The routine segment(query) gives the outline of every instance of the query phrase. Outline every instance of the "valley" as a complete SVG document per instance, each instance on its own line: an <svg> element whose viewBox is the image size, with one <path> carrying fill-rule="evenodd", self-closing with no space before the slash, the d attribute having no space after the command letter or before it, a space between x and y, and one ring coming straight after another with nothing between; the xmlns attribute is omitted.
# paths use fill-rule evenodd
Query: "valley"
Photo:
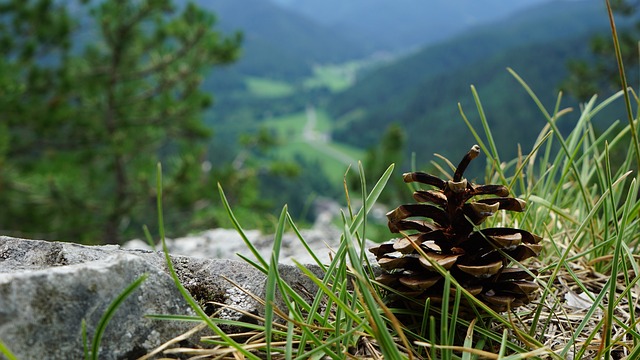
<svg viewBox="0 0 640 360"><path fill-rule="evenodd" d="M300 95L295 93L301 88L303 92L313 89L325 89L324 93L318 97L306 97L307 105L300 111L282 115L268 117L260 121L260 125L271 132L279 144L272 154L275 158L285 161L294 161L299 156L310 162L319 164L321 170L335 187L341 186L345 172L350 167L356 170L358 161L362 160L365 152L362 148L334 141L332 137L335 121L329 117L325 107L313 103L322 103L327 94L334 94L347 88L352 84L358 69L371 64L370 60L352 61L340 65L318 66L314 69L313 76L304 79L297 84L260 78L247 78L247 85L248 93L252 96L264 99L281 99Z"/></svg>
<svg viewBox="0 0 640 360"><path fill-rule="evenodd" d="M528 152L546 120L535 103L506 68L511 68L522 77L539 97L547 111L552 112L563 80L568 76L567 64L570 59L589 57L589 40L594 33L607 31L608 25L602 3L593 0L573 1L532 2L529 9L451 34L449 38L419 47L393 52L377 51L365 57L335 54L328 56L340 44L351 43L348 32L339 37L321 21L314 31L302 31L290 40L282 41L283 28L293 29L281 17L272 35L261 24L257 33L253 33L253 24L245 19L237 25L246 27L246 58L212 81L211 89L217 101L206 121L214 128L215 140L228 152L243 147L237 140L242 136L263 131L271 135L277 145L260 155L260 159L296 163L305 171L323 177L339 193L342 188L344 173L349 166L354 169L358 161L366 162L373 149L381 146L382 137L389 127L398 126L406 139L398 159L397 173L411 169L410 159L414 158L419 169L428 169L435 152L452 159L459 157L459 147L466 148L476 141L462 119L459 105L473 126L481 130L477 106L469 86L475 86L500 152L506 159L515 156L519 147ZM559 106L575 109L558 124L560 130L570 128L579 115L579 102L566 95ZM314 52L322 52L324 57L310 60L308 48L310 40L316 45ZM295 1L284 1L288 17L295 17ZM617 114L607 114L600 127L606 127ZM233 87L223 86L227 79L232 79ZM307 36L304 46L297 46L303 36ZM298 69L295 74L282 69ZM224 19L228 8L219 15Z"/></svg>

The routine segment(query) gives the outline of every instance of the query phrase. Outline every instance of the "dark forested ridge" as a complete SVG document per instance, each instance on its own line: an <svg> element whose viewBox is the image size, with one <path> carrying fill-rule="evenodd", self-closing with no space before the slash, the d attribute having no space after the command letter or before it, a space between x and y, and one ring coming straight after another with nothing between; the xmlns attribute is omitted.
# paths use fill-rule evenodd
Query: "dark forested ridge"
<svg viewBox="0 0 640 360"><path fill-rule="evenodd" d="M290 80L310 75L313 64L337 63L366 56L365 48L338 31L329 27L319 24L310 19L264 0L226 0L206 1L202 0L197 2L203 7L217 14L222 29L229 31L242 31L244 35L243 54L238 63L233 66L233 71L243 75L258 76Z"/></svg>
<svg viewBox="0 0 640 360"><path fill-rule="evenodd" d="M311 1L306 0L270 0L294 12L301 14L319 23L337 30L354 40L371 51L382 51L391 52L404 51L443 40L471 26L491 22L538 3L545 2L550 0L523 0L506 2L502 0L459 0L455 1L443 0L424 1L420 0L389 1L385 0L352 0L348 1L338 0Z"/></svg>
<svg viewBox="0 0 640 360"><path fill-rule="evenodd" d="M473 141L459 113L457 102L461 103L468 116L477 120L477 113L469 86L476 86L497 139L507 155L514 155L518 142L526 147L531 145L545 121L523 89L505 69L510 66L527 81L549 107L553 107L560 82L567 74L566 63L569 59L589 56L588 39L596 31L606 31L608 24L601 2L584 1L579 2L556 2L531 9L498 23L481 27L441 44L425 48L414 54L368 74L352 87L333 97L329 105L329 111L336 120L334 135L337 140L363 147L376 143L389 123L399 122L407 133L408 151L429 156L434 152L448 153L454 144L466 144ZM576 105L565 100L565 105Z"/></svg>
<svg viewBox="0 0 640 360"><path fill-rule="evenodd" d="M255 133L273 118L304 112L308 103L329 111L333 141L354 146L360 149L371 149L377 147L391 123L397 124L407 134L403 159L407 162L412 152L416 152L418 161L427 161L435 151L451 158L457 158L460 145L465 148L474 142L461 117L457 105L459 101L473 125L478 126L478 115L469 87L472 83L478 90L501 153L506 159L515 155L518 143L527 151L545 122L544 118L526 93L505 68L511 67L527 81L549 109L555 104L559 85L567 74L566 63L569 59L589 56L589 37L595 32L607 33L608 23L603 4L597 0L545 2L508 16L497 22L476 27L437 45L425 47L409 55L383 65L357 72L357 81L345 90L337 92L324 88L303 88L300 76L285 76L293 91L287 95L272 97L255 96L247 90L241 68L234 65L228 73L237 75L237 88L225 87L225 72L215 71L206 84L216 95L216 105L206 118L215 130L216 135L211 148L219 160L232 161L237 148L243 146L236 141L244 133ZM247 9L242 16L234 13L227 16L228 23L245 24L227 29L245 29L245 36L252 37L257 25L250 21L255 9ZM560 129L569 127L578 115L578 103L565 96L562 106L576 109L559 123ZM296 46L297 42L278 42L278 35L266 35L274 29L266 29L259 34L263 43L274 43L278 46ZM287 59L298 62L301 70L314 64L300 62L305 56L282 57L281 68L290 65ZM336 44L349 43L349 32L341 32ZM265 69L251 74L279 79ZM257 61L249 51L251 45L247 42L246 61ZM281 7L262 4L272 11L283 11ZM292 10L282 21L296 19ZM239 5L225 2L228 11ZM292 20L299 26L306 26L304 21ZM308 164L301 163L304 167L302 173L309 171ZM267 54L278 60L278 52ZM219 16L223 20L226 14L220 11ZM319 49L325 44L318 42ZM363 51L358 46L354 51ZM290 138L281 141L294 141Z"/></svg>

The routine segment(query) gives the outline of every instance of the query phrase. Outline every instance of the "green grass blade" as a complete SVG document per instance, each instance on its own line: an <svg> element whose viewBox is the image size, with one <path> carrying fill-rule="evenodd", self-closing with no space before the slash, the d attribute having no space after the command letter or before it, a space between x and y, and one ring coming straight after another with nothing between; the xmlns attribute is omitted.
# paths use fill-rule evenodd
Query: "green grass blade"
<svg viewBox="0 0 640 360"><path fill-rule="evenodd" d="M500 359L504 358L506 350L507 338L508 333L506 329L503 330L503 335L498 355L498 359Z"/></svg>
<svg viewBox="0 0 640 360"><path fill-rule="evenodd" d="M154 240L153 242L153 237L152 237L148 228L147 225L143 225L143 231L147 242L153 251L156 251L156 246Z"/></svg>
<svg viewBox="0 0 640 360"><path fill-rule="evenodd" d="M0 341L0 354L4 355L5 356L7 360L17 360L17 358L1 340Z"/></svg>
<svg viewBox="0 0 640 360"><path fill-rule="evenodd" d="M185 300L196 314L206 323L208 327L224 340L230 346L234 348L248 358L254 360L260 360L260 358L245 349L242 345L238 343L219 328L204 311L181 283L174 268L166 243L163 218L162 195L162 172L161 163L157 164L157 201L158 223L162 246L169 273L179 291Z"/></svg>
<svg viewBox="0 0 640 360"><path fill-rule="evenodd" d="M636 344L636 345L629 354L627 358L630 359L636 359L640 358L640 345Z"/></svg>
<svg viewBox="0 0 640 360"><path fill-rule="evenodd" d="M427 298L424 303L424 307L420 329L420 334L427 334L428 327L429 323L429 317L431 306L431 302L430 298ZM418 355L421 355L421 353L424 349L425 348L421 347L420 346Z"/></svg>
<svg viewBox="0 0 640 360"><path fill-rule="evenodd" d="M281 212L274 237L274 241L271 258L268 270L265 294L265 326L266 356L267 360L271 360L271 354L272 328L274 317L274 308L277 285L279 277L278 269L279 263L279 256L285 224L287 211L287 207L285 204Z"/></svg>
<svg viewBox="0 0 640 360"><path fill-rule="evenodd" d="M391 164L386 170L372 189L368 196L364 200L366 206L359 210L351 224L349 228L349 232L354 233L362 225L364 221L364 217L368 214L375 203L384 189L393 171L395 165Z"/></svg>
<svg viewBox="0 0 640 360"><path fill-rule="evenodd" d="M470 349L473 348L473 331L477 318L474 318L470 324L467 330L464 341L463 346ZM470 360L472 359L471 354L471 352L464 352L462 356L461 360Z"/></svg>
<svg viewBox="0 0 640 360"><path fill-rule="evenodd" d="M366 213L363 218L362 225L362 230L360 236L360 264L365 264L366 261L367 268L370 268L368 261L366 257L365 249L367 221ZM363 200L362 208L367 208L366 183L365 172L363 168L362 162L358 161L358 167L360 178L361 196Z"/></svg>
<svg viewBox="0 0 640 360"><path fill-rule="evenodd" d="M459 317L461 296L462 292L458 289L454 295L453 305L452 307L451 318L449 326L449 331L448 338L450 339L450 343L452 346L455 342L455 336L458 329L459 331L458 315Z"/></svg>
<svg viewBox="0 0 640 360"><path fill-rule="evenodd" d="M494 139L490 128L479 96L474 86L472 84L471 90L480 118L490 149L490 151L483 147L483 151L487 154L494 164L493 169L498 173L501 180L506 184L504 173L500 165L501 164L500 159Z"/></svg>
<svg viewBox="0 0 640 360"><path fill-rule="evenodd" d="M260 264L242 254L238 253L236 255L244 261L251 265L258 270L265 274L265 275L268 274L268 269L264 267Z"/></svg>
<svg viewBox="0 0 640 360"><path fill-rule="evenodd" d="M452 339L449 335L449 301L451 285L451 280L448 276L444 278L444 285L442 294L443 298L442 299L440 319L440 345L453 345ZM441 352L441 359L446 360L450 360L453 352L449 349L443 349Z"/></svg>
<svg viewBox="0 0 640 360"><path fill-rule="evenodd" d="M435 318L434 316L430 316L430 325L429 330L431 347L430 348L431 352L430 353L430 357L433 359L438 359L439 357L437 356L436 347L436 342L437 336L436 331Z"/></svg>
<svg viewBox="0 0 640 360"><path fill-rule="evenodd" d="M260 254L253 244L249 240L245 234L239 222L235 216L231 208L225 195L221 185L218 182L218 188L221 200L226 211L234 227L240 236L247 247L260 263L262 267L267 268L268 264Z"/></svg>
<svg viewBox="0 0 640 360"><path fill-rule="evenodd" d="M302 235L289 213L287 213L287 220L290 226L304 247L307 252L313 259L316 265L325 271L326 271L326 267L310 247Z"/></svg>
<svg viewBox="0 0 640 360"><path fill-rule="evenodd" d="M128 297L135 290L148 278L148 274L143 274L123 290L110 304L102 316L98 323L93 337L91 351L91 359L97 360L100 343L105 330L109 322L119 307Z"/></svg>
<svg viewBox="0 0 640 360"><path fill-rule="evenodd" d="M285 347L285 360L292 360L293 355L294 327L294 323L290 321L289 321L287 325L286 342L287 343ZM293 310L289 312L289 317L293 318L295 313ZM295 307L295 302L292 302L290 305L291 309Z"/></svg>
<svg viewBox="0 0 640 360"><path fill-rule="evenodd" d="M607 9L612 35L614 47L622 89L624 93L624 102L632 138L632 142L634 146L636 157L636 164L640 170L640 142L637 135L636 124L634 124L634 119L629 93L625 70L618 37L617 30L615 23L612 9L610 5L610 1L606 0Z"/></svg>
<svg viewBox="0 0 640 360"><path fill-rule="evenodd" d="M369 278L365 275L360 258L353 247L353 239L346 220L343 213L344 229L344 234L348 252L355 278L355 281L365 302L371 321L370 325L374 336L378 343L385 359L396 359L400 358L399 350L392 336L385 325L385 321L379 312L379 305L373 296L375 292L369 281Z"/></svg>
<svg viewBox="0 0 640 360"><path fill-rule="evenodd" d="M604 334L605 349L604 358L610 358L611 354L612 338L612 325L615 315L617 281L616 281L622 256L624 236L625 235L624 228L625 225L629 216L629 209L637 193L637 184L635 179L633 179L628 193L628 196L624 205L621 224L615 241L614 248L613 258L611 262L611 272L609 294L609 300L606 313L605 322L605 336Z"/></svg>

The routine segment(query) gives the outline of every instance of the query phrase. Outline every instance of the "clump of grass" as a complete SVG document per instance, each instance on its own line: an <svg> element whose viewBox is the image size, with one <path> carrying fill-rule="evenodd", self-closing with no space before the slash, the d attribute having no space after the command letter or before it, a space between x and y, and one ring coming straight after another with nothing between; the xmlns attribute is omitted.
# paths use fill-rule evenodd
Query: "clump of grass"
<svg viewBox="0 0 640 360"><path fill-rule="evenodd" d="M523 214L503 214L492 219L501 226L517 225L545 237L545 250L540 260L526 265L537 269L542 290L539 299L522 311L500 314L484 309L488 315L468 321L458 317L460 300L465 291L457 291L452 302L432 313L429 302L422 314L385 306L385 289L372 281L372 267L367 262L365 246L367 215L392 174L394 166L390 166L368 194L362 193L362 208L355 212L351 207L343 217L343 236L330 264L315 263L325 271L321 279L299 263L298 268L316 283L318 288L312 303L278 276L279 250L283 234L288 228L298 234L300 244L311 251L285 206L281 212L275 234L272 255L269 259L262 258L246 237L227 202L222 188L220 193L229 216L254 256L245 260L267 275L267 290L264 298L265 314L257 323L226 320L208 316L178 280L168 254L166 259L177 286L199 316L159 316L155 318L193 321L199 323L192 332L176 338L147 356L160 354L226 359L242 357L253 359L335 358L409 359L414 358L453 359L492 358L516 359L542 357L559 359L636 357L640 355L640 337L636 310L640 301L638 259L634 253L639 240L638 219L637 177L629 170L637 166L630 126L638 121L624 126L616 122L598 136L589 120L621 95L621 91L598 104L595 97L585 105L573 131L563 136L554 126L568 113L557 105L551 112L540 105L541 112L549 122L530 151L508 162L497 162L493 152L495 147L478 94L473 90L484 127L484 136L470 128L489 160L486 182L505 184L530 205ZM178 342L205 328L212 330L216 335L202 338L202 349L179 348ZM228 334L221 330L222 325L249 330L239 334ZM160 236L164 241L161 194L158 200ZM623 148L626 155L614 162L609 154ZM536 103L540 103L522 79L512 72ZM281 294L287 308L275 307L276 293ZM415 319L411 328L397 319L408 317ZM367 189L366 180L361 174L361 189ZM11 358L9 351L0 346L2 353ZM157 188L161 189L160 174Z"/></svg>
<svg viewBox="0 0 640 360"><path fill-rule="evenodd" d="M616 121L599 136L590 121L597 113L621 96L622 91L598 104L596 96L585 105L574 129L565 136L558 131L556 125L569 110L559 108L561 94L553 111L546 110L522 78L509 69L539 107L547 123L530 152L507 163L488 163L492 180L500 180L531 205L524 214L507 217L498 217L492 221L504 223L518 222L520 227L545 236L545 250L539 262L534 265L540 273L538 280L542 287L539 303L531 305L529 311L510 317L525 333L550 350L549 356L556 358L616 358L638 352L637 316L635 312L640 294L637 287L638 273L637 260L632 253L638 241L637 212L640 206L637 197L637 179L630 170L635 164L634 139L629 136L631 125L623 126ZM495 148L478 95L474 93L485 129L487 144L482 143L482 138L474 132L485 153L491 155ZM613 166L610 154L615 149L624 149L625 156ZM524 341L530 347L534 344Z"/></svg>
<svg viewBox="0 0 640 360"><path fill-rule="evenodd" d="M220 193L229 215L255 258L242 257L267 275L267 290L264 298L265 314L257 324L208 317L195 301L189 301L200 316L188 319L204 323L218 335L202 338L203 349L162 348L165 354L180 353L224 359L242 355L248 358L292 359L297 358L406 358L471 359L480 357L514 359L541 357L560 359L573 358L633 357L640 354L640 336L636 311L640 301L638 259L634 252L638 242L638 218L637 177L629 170L636 166L631 124L624 126L616 122L598 136L589 120L621 95L622 91L599 103L595 97L585 104L577 124L569 134L558 133L556 125L568 111L559 107L561 95L552 111L539 106L548 123L529 152L507 162L500 162L479 96L472 87L483 125L483 135L470 128L488 159L487 182L508 185L516 196L525 199L530 206L521 214L499 214L486 226L516 226L543 235L545 248L540 260L526 264L540 273L537 280L542 288L539 298L523 310L501 314L483 308L485 315L469 321L458 317L460 300L466 293L461 289L449 304L435 310L428 302L424 313L412 313L408 310L388 308L385 302L386 289L372 281L372 267L367 262L365 243L367 214L393 172L389 168L368 194L361 194L363 205L357 212L350 208L343 216L344 234L330 264L315 263L325 271L321 279L299 263L299 270L314 281L318 289L311 303L278 276L279 249L284 231L288 228L297 233L302 246L309 247L284 206L275 233L272 257L263 259L247 239L220 189ZM241 334L223 334L219 325L229 325L252 330ZM522 78L510 70L536 103L541 104ZM621 149L627 154L614 163L610 154ZM278 292L287 308L277 308L274 301ZM401 323L398 318L414 318L411 322ZM361 174L362 189L366 189L366 181Z"/></svg>
<svg viewBox="0 0 640 360"><path fill-rule="evenodd" d="M258 318L259 324L227 320L207 316L179 282L167 256L170 271L180 290L199 316L195 317L175 317L165 316L156 318L202 321L218 335L202 338L202 343L210 349L190 349L161 347L164 354L178 353L219 358L233 358L240 355L250 358L284 359L301 358L321 358L325 356L338 359L346 356L384 358L411 357L410 345L403 337L400 323L392 321L395 317L385 306L363 265L366 261L363 232L368 214L392 173L394 166L390 166L369 194L363 197L363 207L356 213L343 216L344 230L340 244L330 264L324 264L316 258L316 265L323 269L324 275L320 278L302 264L297 264L298 268L316 284L317 290L313 302L308 303L305 296L281 279L278 273L279 252L284 231L288 227L298 234L301 244L315 257L293 221L285 206L280 215L275 233L272 254L269 259L263 258L248 240L228 203L221 187L220 194L230 218L253 255L253 259L240 255L246 261L267 275L265 297L258 300L265 306L264 317ZM252 330L241 334L224 334L220 329L220 325ZM276 308L276 292L280 295L286 308ZM238 336L246 340L239 342L235 341Z"/></svg>
<svg viewBox="0 0 640 360"><path fill-rule="evenodd" d="M264 299L265 314L256 324L208 317L175 278L177 285L197 313L197 317L177 317L203 323L218 335L202 338L203 349L170 348L169 344L157 352L224 359L237 357L274 359L331 358L415 359L420 358L455 359L489 358L516 359L544 357L558 359L634 357L640 355L640 335L636 310L640 301L638 258L634 253L639 240L637 177L629 169L637 167L631 129L637 121L624 126L616 122L598 136L589 119L621 96L622 91L598 104L596 96L585 104L576 126L569 134L561 134L555 126L569 110L560 109L561 95L552 111L545 109L523 79L510 70L540 109L547 122L531 150L508 162L500 162L479 95L472 89L483 126L482 136L470 126L478 143L489 159L486 182L506 184L517 197L525 199L530 206L521 214L499 214L487 226L516 226L543 235L545 248L540 259L526 265L539 271L540 297L525 308L502 314L483 308L485 315L469 321L458 317L461 296L470 296L461 288L445 306L436 309L427 302L424 314L386 307L385 294L390 290L372 281L372 267L367 262L365 243L367 214L392 174L393 166L389 168L368 194L361 194L363 206L356 213L349 207L343 218L344 228L340 244L330 264L315 263L325 272L321 279L299 263L297 267L317 285L318 289L311 303L278 275L279 246L287 227L298 234L302 246L310 249L284 206L275 232L272 257L263 259L245 236L220 187L221 196L229 216L255 258L241 257L267 275L267 290ZM241 334L226 334L219 329L222 324L250 330ZM611 159L611 153L622 149L626 155L619 159ZM275 304L277 292L282 298L286 308L278 308ZM368 189L361 168L361 189ZM398 318L414 320L402 323ZM455 279L445 277L455 285Z"/></svg>

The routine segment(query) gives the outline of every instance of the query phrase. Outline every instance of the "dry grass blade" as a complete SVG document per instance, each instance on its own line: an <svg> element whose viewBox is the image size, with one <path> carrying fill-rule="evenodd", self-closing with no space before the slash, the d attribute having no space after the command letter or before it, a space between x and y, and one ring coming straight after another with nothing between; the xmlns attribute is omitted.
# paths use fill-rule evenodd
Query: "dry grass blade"
<svg viewBox="0 0 640 360"><path fill-rule="evenodd" d="M206 328L206 324L204 323L198 325L192 329L166 342L151 352L137 359L140 360L145 360L153 358L156 355L161 353L170 347L183 341L188 339L196 334Z"/></svg>
<svg viewBox="0 0 640 360"><path fill-rule="evenodd" d="M604 321L606 302L597 302L583 291L584 287L592 294L601 294L605 289L609 277L596 271L593 266L584 261L569 262L573 275L566 269L559 272L553 284L549 284L550 288L555 289L539 304L530 304L529 308L534 312L534 307L542 307L541 317L547 321L539 324L534 332L540 334L542 344L558 354L569 344L573 344L573 349L568 353L574 356L580 355L582 359L588 359L595 358L603 342L599 335ZM617 354L629 353L633 345L633 335L629 332L638 324L630 324L630 312L636 311L636 306L625 301L621 301L616 307L615 318L612 331L615 335L614 350ZM531 318L523 317L520 319L530 326ZM544 274L539 277L541 281L547 280L550 275ZM637 292L632 295L637 299L640 294ZM592 314L588 315L593 308L597 309ZM618 293L622 293L625 289L619 288Z"/></svg>
<svg viewBox="0 0 640 360"><path fill-rule="evenodd" d="M486 359L507 359L507 358L494 353L478 349L461 346L449 345L440 345L417 341L415 344L419 346L423 346L429 348L452 350L457 351L463 353L468 353L479 356ZM550 350L545 348L541 348L527 352L507 357L509 359L524 359L537 357L542 355L549 354Z"/></svg>

